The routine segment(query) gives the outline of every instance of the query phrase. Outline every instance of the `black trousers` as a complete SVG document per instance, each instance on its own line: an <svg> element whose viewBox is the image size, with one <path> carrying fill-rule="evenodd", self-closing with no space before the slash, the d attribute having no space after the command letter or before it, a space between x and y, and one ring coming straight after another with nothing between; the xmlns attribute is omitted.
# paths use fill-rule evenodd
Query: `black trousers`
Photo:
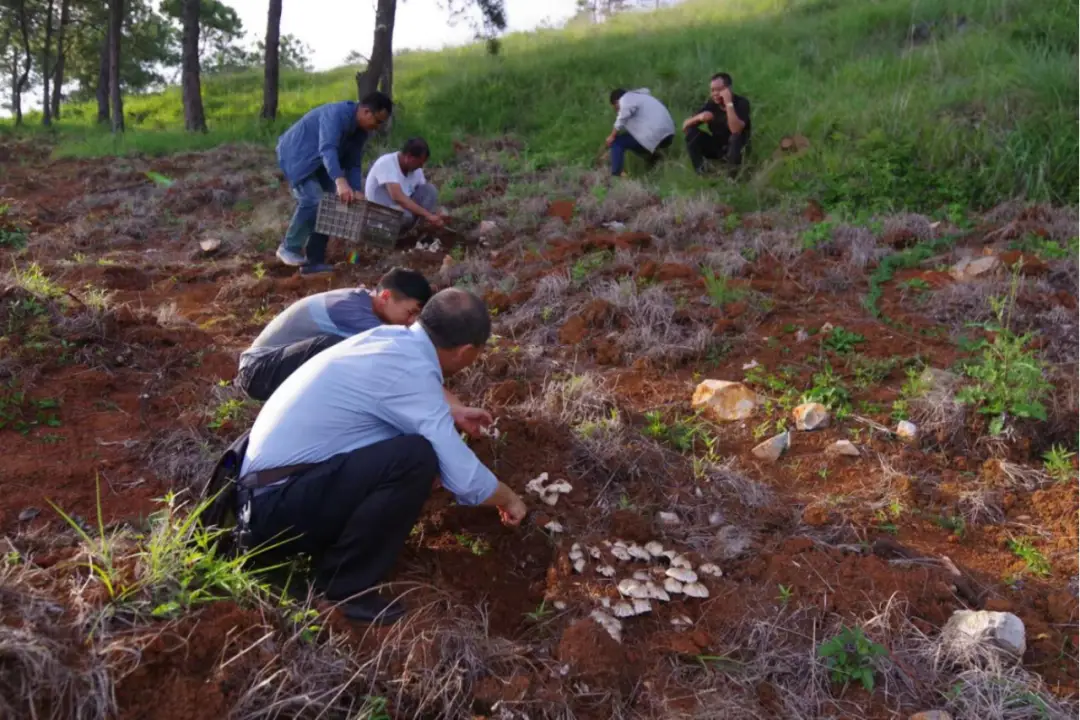
<svg viewBox="0 0 1080 720"><path fill-rule="evenodd" d="M288 540L259 559L264 564L277 562L292 554L305 553L313 558L315 588L332 601L342 601L379 583L391 569L431 491L439 467L433 446L422 436L400 436L344 454L338 455L278 485L267 488L254 496L250 526L252 544L263 545Z"/></svg>
<svg viewBox="0 0 1080 720"><path fill-rule="evenodd" d="M324 334L274 350L249 361L236 377L236 384L243 389L248 396L256 400L265 401L290 375L308 360L324 350L335 345L345 338L336 335Z"/></svg>
<svg viewBox="0 0 1080 720"><path fill-rule="evenodd" d="M686 131L685 136L687 151L695 171L701 172L705 159L718 160L733 168L737 167L741 164L743 156L749 149L749 145L742 133L731 135L728 144L723 144L714 136L701 130L697 127L692 127Z"/></svg>

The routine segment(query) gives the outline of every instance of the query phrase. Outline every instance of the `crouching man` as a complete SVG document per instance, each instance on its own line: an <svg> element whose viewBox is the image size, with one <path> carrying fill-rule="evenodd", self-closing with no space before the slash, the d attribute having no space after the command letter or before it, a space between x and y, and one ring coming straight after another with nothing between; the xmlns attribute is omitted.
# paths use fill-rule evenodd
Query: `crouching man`
<svg viewBox="0 0 1080 720"><path fill-rule="evenodd" d="M344 288L308 296L294 303L272 320L241 355L235 383L251 398L264 401L298 368L316 355L346 338L362 333L380 325L409 325L416 321L422 308L433 292L426 278L420 273L409 269L393 268L381 278L374 291L358 288Z"/></svg>
<svg viewBox="0 0 1080 720"><path fill-rule="evenodd" d="M430 155L429 147L424 139L417 137L408 139L400 151L386 154L378 158L368 171L365 188L365 194L369 201L404 211L402 230L411 229L420 217L435 227L443 227L444 221L436 212L438 202L438 192L435 186L427 182L422 169Z"/></svg>
<svg viewBox="0 0 1080 720"><path fill-rule="evenodd" d="M649 170L661 159L660 151L670 146L675 132L674 121L664 104L650 94L646 87L630 91L619 89L612 91L609 100L617 115L612 131L605 141L610 150L611 172L613 176L622 176L626 151L632 151L645 159Z"/></svg>
<svg viewBox="0 0 1080 720"><path fill-rule="evenodd" d="M240 486L253 489L248 529L252 543L260 544L290 538L281 550L311 555L315 589L339 605L345 616L364 622L393 623L404 614L404 607L370 590L387 576L436 482L454 494L460 504L497 507L504 524L518 525L527 513L525 503L485 467L463 441L455 428L474 435L493 421L486 411L447 403L442 380L476 361L492 331L487 307L477 296L459 289L446 289L433 296L411 327L383 326L340 343L307 362L281 385L262 409L250 433L240 473Z"/></svg>

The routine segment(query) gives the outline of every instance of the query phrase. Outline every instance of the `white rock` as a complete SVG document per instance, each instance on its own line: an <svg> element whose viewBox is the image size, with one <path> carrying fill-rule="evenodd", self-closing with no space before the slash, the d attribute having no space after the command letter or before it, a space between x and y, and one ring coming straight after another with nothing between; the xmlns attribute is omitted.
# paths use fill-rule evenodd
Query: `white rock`
<svg viewBox="0 0 1080 720"><path fill-rule="evenodd" d="M822 403L804 403L795 408L792 413L794 418L797 430L802 431L810 431L827 427L831 418L828 410Z"/></svg>
<svg viewBox="0 0 1080 720"><path fill-rule="evenodd" d="M618 589L621 595L628 597L648 598L648 591L645 586L639 581L632 579L624 579L618 583Z"/></svg>
<svg viewBox="0 0 1080 720"><path fill-rule="evenodd" d="M205 253L210 254L220 249L222 243L220 239L216 238L206 238L199 241L200 248Z"/></svg>
<svg viewBox="0 0 1080 720"><path fill-rule="evenodd" d="M677 554L670 558L670 563L673 568L685 568L689 570L693 569L692 564L688 558L680 554Z"/></svg>
<svg viewBox="0 0 1080 720"><path fill-rule="evenodd" d="M683 583L692 583L698 581L698 576L693 570L681 567L671 567L666 571L666 575Z"/></svg>
<svg viewBox="0 0 1080 720"><path fill-rule="evenodd" d="M651 604L648 600L640 599L634 599L632 602L635 615L645 614L651 612L652 609Z"/></svg>
<svg viewBox="0 0 1080 720"><path fill-rule="evenodd" d="M664 547L658 541L651 541L644 546L652 557L661 557L664 553Z"/></svg>
<svg viewBox="0 0 1080 720"><path fill-rule="evenodd" d="M1025 625L1015 614L1004 612L959 610L954 612L942 630L942 643L945 648L955 654L962 657L988 645L999 649L1018 658L1022 657L1026 649Z"/></svg>
<svg viewBox="0 0 1080 720"><path fill-rule="evenodd" d="M672 577L667 577L664 582L664 588L668 593L675 594L681 594L683 591L683 583Z"/></svg>
<svg viewBox="0 0 1080 720"><path fill-rule="evenodd" d="M951 276L958 281L965 282L989 275L999 270L1003 266L1001 261L995 254L973 258L963 258L950 269Z"/></svg>
<svg viewBox="0 0 1080 720"><path fill-rule="evenodd" d="M795 338L796 343L802 343L809 339L809 333L804 329L800 328L796 333Z"/></svg>
<svg viewBox="0 0 1080 720"><path fill-rule="evenodd" d="M652 558L651 554L644 548L635 544L633 544L627 547L627 551L630 556L639 560L648 561Z"/></svg>
<svg viewBox="0 0 1080 720"><path fill-rule="evenodd" d="M688 597L701 598L705 598L709 597L709 591L703 584L697 583L684 584L683 591Z"/></svg>
<svg viewBox="0 0 1080 720"><path fill-rule="evenodd" d="M608 565L601 565L596 568L597 572L601 575L608 577L612 577L616 574L616 570L612 567Z"/></svg>
<svg viewBox="0 0 1080 720"><path fill-rule="evenodd" d="M633 606L630 602L624 601L620 601L613 606L612 611L616 618L625 618L634 616L636 614Z"/></svg>
<svg viewBox="0 0 1080 720"><path fill-rule="evenodd" d="M722 576L722 570L716 565L711 563L707 563L699 566L698 571L706 575L718 578Z"/></svg>
<svg viewBox="0 0 1080 720"><path fill-rule="evenodd" d="M582 557L573 561L573 568L575 572L580 573L584 572L586 566L586 562Z"/></svg>
<svg viewBox="0 0 1080 720"><path fill-rule="evenodd" d="M858 448L851 441L845 440L839 440L834 443L826 447L825 454L831 456L838 456L859 457L861 454Z"/></svg>
<svg viewBox="0 0 1080 720"><path fill-rule="evenodd" d="M835 328L831 322L825 322L820 328L819 332L823 334L831 332Z"/></svg>
<svg viewBox="0 0 1080 720"><path fill-rule="evenodd" d="M619 560L624 561L628 561L632 559L632 557L629 553L626 548L617 546L613 546L611 550L612 555Z"/></svg>
<svg viewBox="0 0 1080 720"><path fill-rule="evenodd" d="M905 420L898 421L898 423L895 431L896 435L905 440L910 441L917 439L917 428L915 424Z"/></svg>
<svg viewBox="0 0 1080 720"><path fill-rule="evenodd" d="M691 402L694 409L701 409L715 421L733 421L744 420L752 415L757 405L757 394L743 383L709 379L700 383L694 391Z"/></svg>
<svg viewBox="0 0 1080 720"><path fill-rule="evenodd" d="M639 570L634 572L633 579L635 579L644 582L651 580L651 576L648 572Z"/></svg>
<svg viewBox="0 0 1080 720"><path fill-rule="evenodd" d="M660 523L666 526L677 526L681 524L681 520L676 513L664 511L657 512L657 518Z"/></svg>
<svg viewBox="0 0 1080 720"><path fill-rule="evenodd" d="M752 454L758 458L770 462L776 462L779 458L790 446L790 433L785 431L759 444L752 449Z"/></svg>

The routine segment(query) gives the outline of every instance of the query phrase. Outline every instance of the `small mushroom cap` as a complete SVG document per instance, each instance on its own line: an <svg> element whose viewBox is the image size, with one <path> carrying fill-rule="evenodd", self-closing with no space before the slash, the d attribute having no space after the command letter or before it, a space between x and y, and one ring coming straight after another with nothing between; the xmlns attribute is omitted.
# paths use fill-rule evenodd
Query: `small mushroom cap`
<svg viewBox="0 0 1080 720"><path fill-rule="evenodd" d="M602 557L602 552L599 548L594 546L588 547L588 552L591 557L598 560Z"/></svg>
<svg viewBox="0 0 1080 720"><path fill-rule="evenodd" d="M637 614L632 604L626 601L620 601L614 605L612 609L615 616L621 618L631 617Z"/></svg>
<svg viewBox="0 0 1080 720"><path fill-rule="evenodd" d="M665 550L662 544L656 541L651 541L643 547L648 551L652 557L659 557L663 555Z"/></svg>
<svg viewBox="0 0 1080 720"><path fill-rule="evenodd" d="M597 566L597 572L602 575L606 577L610 577L615 576L616 572L614 568L608 565Z"/></svg>
<svg viewBox="0 0 1080 720"><path fill-rule="evenodd" d="M559 493L544 493L540 495L540 499L549 506L554 506L557 502L559 497Z"/></svg>
<svg viewBox="0 0 1080 720"><path fill-rule="evenodd" d="M667 602L670 601L670 597L666 591L651 581L645 585L645 589L647 593L647 597L659 600L663 602Z"/></svg>
<svg viewBox="0 0 1080 720"><path fill-rule="evenodd" d="M547 486L546 491L564 494L571 492L573 488L571 484L564 480L559 480Z"/></svg>
<svg viewBox="0 0 1080 720"><path fill-rule="evenodd" d="M672 560L679 555L675 550L669 549L663 551L662 555L670 560Z"/></svg>
<svg viewBox="0 0 1080 720"><path fill-rule="evenodd" d="M616 546L611 549L611 551L613 556L622 561L628 561L632 559L631 556L625 548Z"/></svg>
<svg viewBox="0 0 1080 720"><path fill-rule="evenodd" d="M670 622L675 626L689 626L693 624L691 619L685 615L681 615L672 618Z"/></svg>
<svg viewBox="0 0 1080 720"><path fill-rule="evenodd" d="M565 529L563 525L557 521L552 520L544 525L544 528L554 533L562 533Z"/></svg>
<svg viewBox="0 0 1080 720"><path fill-rule="evenodd" d="M672 577L667 577L664 582L664 589L671 594L681 594L683 591L683 584L678 580Z"/></svg>
<svg viewBox="0 0 1080 720"><path fill-rule="evenodd" d="M641 582L634 579L628 578L619 581L618 586L617 585L619 593L625 596L631 596L631 593L644 588Z"/></svg>
<svg viewBox="0 0 1080 720"><path fill-rule="evenodd" d="M632 544L627 547L627 551L631 557L645 561L651 560L652 556L645 548L635 544Z"/></svg>
<svg viewBox="0 0 1080 720"><path fill-rule="evenodd" d="M649 601L645 599L632 599L634 614L637 615L643 614L651 612L651 605Z"/></svg>
<svg viewBox="0 0 1080 720"><path fill-rule="evenodd" d="M709 597L709 591L703 584L697 583L686 583L683 589L685 594L689 597L701 598L705 598Z"/></svg>
<svg viewBox="0 0 1080 720"><path fill-rule="evenodd" d="M633 577L635 579L643 582L648 581L652 578L648 573L644 571L639 570L634 572Z"/></svg>
<svg viewBox="0 0 1080 720"><path fill-rule="evenodd" d="M560 600L556 600L553 604L556 610L562 611L566 609L567 605L565 601Z"/></svg>
<svg viewBox="0 0 1080 720"><path fill-rule="evenodd" d="M586 561L582 558L580 558L573 561L573 568L575 572L579 573L579 574L583 572L586 566Z"/></svg>
<svg viewBox="0 0 1080 720"><path fill-rule="evenodd" d="M666 572L667 576L684 583L692 583L698 580L697 574L692 570L681 567L671 567Z"/></svg>
<svg viewBox="0 0 1080 720"><path fill-rule="evenodd" d="M692 569L692 565L688 558L682 555L676 555L671 558L671 563L672 567L681 568Z"/></svg>
<svg viewBox="0 0 1080 720"><path fill-rule="evenodd" d="M699 566L698 571L704 574L714 577L722 577L722 570L716 565L712 563L707 563Z"/></svg>
<svg viewBox="0 0 1080 720"><path fill-rule="evenodd" d="M581 547L580 543L576 542L574 542L571 547L570 549L571 553L580 553L581 551Z"/></svg>

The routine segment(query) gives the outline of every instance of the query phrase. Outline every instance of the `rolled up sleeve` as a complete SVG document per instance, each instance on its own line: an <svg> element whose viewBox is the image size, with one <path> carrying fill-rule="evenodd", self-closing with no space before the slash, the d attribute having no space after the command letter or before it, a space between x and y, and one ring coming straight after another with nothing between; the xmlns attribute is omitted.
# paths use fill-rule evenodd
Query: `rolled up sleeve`
<svg viewBox="0 0 1080 720"><path fill-rule="evenodd" d="M438 458L442 485L464 505L479 505L494 493L497 486L497 479L479 460L458 434L443 394L442 384L433 377L409 379L415 388L383 399L378 403L378 414L403 433L423 436L432 444Z"/></svg>
<svg viewBox="0 0 1080 720"><path fill-rule="evenodd" d="M342 119L342 112L325 112L319 120L318 141L318 150L325 168L331 179L336 180L344 176L340 162L341 142L345 134L346 127Z"/></svg>
<svg viewBox="0 0 1080 720"><path fill-rule="evenodd" d="M619 111L614 124L615 131L625 130L627 123L637 110L636 101L626 95L620 99Z"/></svg>

